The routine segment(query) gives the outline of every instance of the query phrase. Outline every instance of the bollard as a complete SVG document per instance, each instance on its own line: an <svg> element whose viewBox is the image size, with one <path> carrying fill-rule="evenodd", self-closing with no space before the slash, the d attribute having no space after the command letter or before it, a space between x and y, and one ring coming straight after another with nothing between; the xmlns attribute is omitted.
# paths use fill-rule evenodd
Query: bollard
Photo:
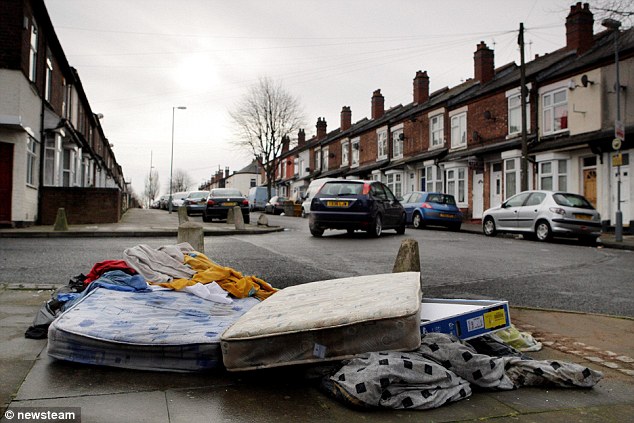
<svg viewBox="0 0 634 423"><path fill-rule="evenodd" d="M58 208L53 230L56 231L67 231L68 229L68 224L64 208Z"/></svg>
<svg viewBox="0 0 634 423"><path fill-rule="evenodd" d="M421 292L423 292L423 282L421 270L419 251L418 242L412 239L407 239L402 242L393 267L393 273L405 272L409 272L411 271L420 273L420 278Z"/></svg>
<svg viewBox="0 0 634 423"><path fill-rule="evenodd" d="M260 226L267 226L269 225L268 218L266 215L262 214L259 214L261 215L258 218L257 225Z"/></svg>
<svg viewBox="0 0 634 423"><path fill-rule="evenodd" d="M178 209L178 213L179 225L189 221L189 219L187 215L187 210L186 206L179 206Z"/></svg>
<svg viewBox="0 0 634 423"><path fill-rule="evenodd" d="M240 230L244 230L245 228L244 218L240 207L238 206L234 206L233 209L233 217L235 224L235 229Z"/></svg>
<svg viewBox="0 0 634 423"><path fill-rule="evenodd" d="M235 207L228 209L226 223L229 224L234 224L235 221L234 212Z"/></svg>
<svg viewBox="0 0 634 423"><path fill-rule="evenodd" d="M204 254L204 233L202 225L198 223L188 221L178 226L177 243L188 242L194 249L194 250Z"/></svg>

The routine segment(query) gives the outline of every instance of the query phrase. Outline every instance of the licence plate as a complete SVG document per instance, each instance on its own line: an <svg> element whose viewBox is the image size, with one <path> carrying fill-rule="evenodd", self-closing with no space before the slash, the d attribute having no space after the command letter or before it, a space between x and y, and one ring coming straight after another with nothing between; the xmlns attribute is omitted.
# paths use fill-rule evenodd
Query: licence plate
<svg viewBox="0 0 634 423"><path fill-rule="evenodd" d="M326 204L327 207L348 207L349 203L348 201L327 201Z"/></svg>
<svg viewBox="0 0 634 423"><path fill-rule="evenodd" d="M440 217L443 218L453 218L454 216L455 215L444 213L440 213Z"/></svg>
<svg viewBox="0 0 634 423"><path fill-rule="evenodd" d="M577 219L584 220L592 220L592 216L591 215L581 214L576 214L573 216Z"/></svg>
<svg viewBox="0 0 634 423"><path fill-rule="evenodd" d="M223 206L236 206L237 204L237 202L225 202L220 204Z"/></svg>

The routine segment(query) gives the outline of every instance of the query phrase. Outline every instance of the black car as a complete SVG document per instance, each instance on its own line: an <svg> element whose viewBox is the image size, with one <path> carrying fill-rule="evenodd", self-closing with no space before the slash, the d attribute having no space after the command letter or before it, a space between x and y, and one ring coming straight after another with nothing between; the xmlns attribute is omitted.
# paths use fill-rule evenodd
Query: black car
<svg viewBox="0 0 634 423"><path fill-rule="evenodd" d="M366 230L370 236L379 237L384 229L395 229L398 234L404 234L406 223L406 214L403 207L388 187L378 181L344 180L338 180L325 183L311 201L309 220L309 226L312 236L321 237L325 229L338 229L347 230L350 234L356 230Z"/></svg>
<svg viewBox="0 0 634 423"><path fill-rule="evenodd" d="M264 211L267 214L280 214L284 212L284 202L289 200L285 197L279 196L273 196L265 206Z"/></svg>
<svg viewBox="0 0 634 423"><path fill-rule="evenodd" d="M248 200L238 189L224 188L218 188L210 190L202 217L204 222L211 222L213 218L220 219L227 219L228 209L238 206L240 207L244 218L244 223L250 223L249 206Z"/></svg>

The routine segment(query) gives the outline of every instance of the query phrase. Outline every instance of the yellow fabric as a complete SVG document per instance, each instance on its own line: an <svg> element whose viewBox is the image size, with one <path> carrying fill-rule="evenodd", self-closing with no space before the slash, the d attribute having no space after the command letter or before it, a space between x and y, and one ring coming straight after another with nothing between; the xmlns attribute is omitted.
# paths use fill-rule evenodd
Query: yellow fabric
<svg viewBox="0 0 634 423"><path fill-rule="evenodd" d="M184 258L184 263L192 268L197 273L190 279L175 279L170 282L157 284L164 287L179 290L197 283L205 284L215 282L225 290L237 298L242 298L253 296L263 301L278 290L262 280L254 276L244 276L233 268L221 266L213 262L203 254L197 252L195 257L186 254Z"/></svg>

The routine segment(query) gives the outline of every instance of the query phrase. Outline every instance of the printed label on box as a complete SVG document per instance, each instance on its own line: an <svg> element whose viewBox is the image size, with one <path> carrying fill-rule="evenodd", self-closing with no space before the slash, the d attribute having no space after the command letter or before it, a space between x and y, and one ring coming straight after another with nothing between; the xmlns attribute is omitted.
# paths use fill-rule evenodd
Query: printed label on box
<svg viewBox="0 0 634 423"><path fill-rule="evenodd" d="M478 316L467 320L467 328L469 332L480 329L484 328L485 324L484 320L482 316Z"/></svg>
<svg viewBox="0 0 634 423"><path fill-rule="evenodd" d="M326 357L326 350L327 350L326 346L319 344L315 343L314 346L313 354L315 357L322 358L322 359Z"/></svg>
<svg viewBox="0 0 634 423"><path fill-rule="evenodd" d="M494 310L484 314L485 328L489 329L506 325L506 315L504 309L497 309L499 310Z"/></svg>

